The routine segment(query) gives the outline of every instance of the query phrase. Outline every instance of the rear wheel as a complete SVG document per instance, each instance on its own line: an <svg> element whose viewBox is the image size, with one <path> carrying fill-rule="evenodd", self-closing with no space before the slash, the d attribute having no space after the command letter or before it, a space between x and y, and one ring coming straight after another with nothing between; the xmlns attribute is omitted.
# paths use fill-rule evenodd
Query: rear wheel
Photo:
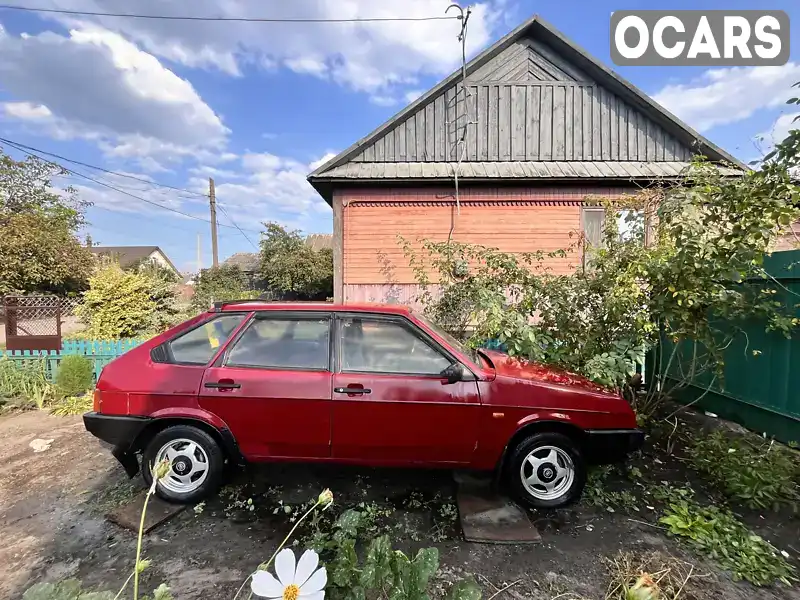
<svg viewBox="0 0 800 600"><path fill-rule="evenodd" d="M224 467L224 455L221 448L213 438L203 430L187 425L175 425L162 430L154 436L144 451L142 462L142 474L148 486L152 483L151 467L165 460L169 461L170 469L166 476L159 481L156 487L156 493L165 500L177 503L189 503L198 501L216 492L221 483Z"/></svg>
<svg viewBox="0 0 800 600"><path fill-rule="evenodd" d="M532 435L521 442L515 447L509 460L507 475L512 493L517 500L531 508L557 508L565 506L577 500L580 496L586 482L586 473L585 462L577 445L568 437L560 433L545 432Z"/></svg>

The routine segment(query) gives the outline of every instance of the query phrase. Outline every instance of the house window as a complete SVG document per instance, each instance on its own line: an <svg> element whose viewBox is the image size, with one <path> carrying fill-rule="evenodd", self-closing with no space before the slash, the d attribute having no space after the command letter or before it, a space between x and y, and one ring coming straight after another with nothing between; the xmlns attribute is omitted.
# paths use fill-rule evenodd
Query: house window
<svg viewBox="0 0 800 600"><path fill-rule="evenodd" d="M605 217L605 209L596 207L584 207L582 210L581 221L583 237L583 266L585 270L591 261L592 252L597 249L602 247L603 235L603 229Z"/></svg>

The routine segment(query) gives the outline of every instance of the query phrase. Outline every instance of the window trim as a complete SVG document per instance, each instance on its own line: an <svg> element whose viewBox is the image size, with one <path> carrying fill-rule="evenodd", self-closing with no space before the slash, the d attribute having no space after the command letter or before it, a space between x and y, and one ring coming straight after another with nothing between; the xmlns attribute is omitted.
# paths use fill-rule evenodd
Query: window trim
<svg viewBox="0 0 800 600"><path fill-rule="evenodd" d="M221 368L242 369L268 371L291 371L317 373L333 372L333 354L334 326L332 313L321 311L281 311L261 310L253 313L246 326L237 331L235 336L231 336L224 352L217 357L213 364L214 367ZM327 368L287 367L232 364L228 362L230 352L253 323L257 320L292 320L305 321L328 320L328 355Z"/></svg>
<svg viewBox="0 0 800 600"><path fill-rule="evenodd" d="M165 364L190 367L205 368L215 363L219 355L223 353L231 341L251 319L251 311L225 311L227 312L212 314L210 317L199 322L193 326L176 334L161 344L166 350L168 359L166 363L159 364ZM171 347L172 342L214 321L227 316L237 316L242 315L242 320L238 323L226 340L222 342L212 355L209 360L204 363L177 361Z"/></svg>
<svg viewBox="0 0 800 600"><path fill-rule="evenodd" d="M441 374L411 372L375 371L366 371L346 370L342 369L341 359L343 352L342 345L343 341L341 321L345 319L361 318L367 320L382 321L397 324L406 329L413 335L431 347L449 361L450 365L457 363L464 365L465 374L470 374L469 380L476 379L474 373L446 348L421 328L407 318L401 315L389 315L377 313L357 312L348 312L344 311L336 313L335 373L371 376L403 376L442 380Z"/></svg>

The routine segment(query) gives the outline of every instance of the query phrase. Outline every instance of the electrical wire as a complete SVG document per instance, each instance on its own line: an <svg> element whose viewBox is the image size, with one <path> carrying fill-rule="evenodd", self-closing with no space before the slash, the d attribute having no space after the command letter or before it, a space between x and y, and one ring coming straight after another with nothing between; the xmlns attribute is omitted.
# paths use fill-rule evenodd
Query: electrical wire
<svg viewBox="0 0 800 600"><path fill-rule="evenodd" d="M117 17L141 19L190 21L239 22L276 23L349 23L372 22L407 22L453 20L460 18L449 16L410 17L374 17L352 18L268 18L246 17L224 17L172 15L139 14L81 11L60 9L6 5L0 5L0 9L33 12L62 14L80 16Z"/></svg>
<svg viewBox="0 0 800 600"><path fill-rule="evenodd" d="M220 203L217 203L217 207L223 212L230 221L234 227L236 227L242 235L251 245L256 251L260 251L258 247L247 235L238 225L231 216Z"/></svg>
<svg viewBox="0 0 800 600"><path fill-rule="evenodd" d="M67 172L110 189L127 196L154 206L180 215L188 218L210 223L210 219L207 219L169 207L136 195L85 174L73 170L51 160L44 158L13 143L5 142L5 143L23 153L40 159L53 165ZM238 228L236 227L222 224L221 227ZM260 233L259 231L253 230L247 230L256 233Z"/></svg>
<svg viewBox="0 0 800 600"><path fill-rule="evenodd" d="M151 180L123 173L113 171L94 165L72 159L53 153L0 137L0 143L4 143L18 147L18 149L25 149L54 158L103 172L107 174L138 181L144 183L176 191L183 192L199 197L208 198L208 194L201 193L195 191L177 187Z"/></svg>

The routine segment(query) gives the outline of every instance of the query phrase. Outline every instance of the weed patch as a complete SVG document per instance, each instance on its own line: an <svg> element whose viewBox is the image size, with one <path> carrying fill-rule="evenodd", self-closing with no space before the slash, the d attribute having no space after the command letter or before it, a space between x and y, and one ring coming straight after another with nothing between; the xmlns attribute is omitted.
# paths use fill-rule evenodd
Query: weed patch
<svg viewBox="0 0 800 600"><path fill-rule="evenodd" d="M683 498L671 502L660 522L668 527L669 533L687 540L691 546L716 561L725 569L731 571L734 580L738 581L743 579L760 586L772 584L779 581L789 586L794 578L794 569L774 546L749 530L729 512L715 507L702 507L689 499Z"/></svg>
<svg viewBox="0 0 800 600"><path fill-rule="evenodd" d="M695 441L691 454L691 463L699 471L705 475L728 497L739 501L751 509L764 510L778 510L783 506L792 506L796 511L800 495L800 488L797 483L800 478L800 453L775 442L767 441L756 444L743 435L730 436L718 431Z"/></svg>
<svg viewBox="0 0 800 600"><path fill-rule="evenodd" d="M704 589L701 582L707 581L710 575L699 571L693 564L659 552L644 554L628 552L620 552L616 557L604 560L610 581L604 600L657 600L700 600L709 597Z"/></svg>

